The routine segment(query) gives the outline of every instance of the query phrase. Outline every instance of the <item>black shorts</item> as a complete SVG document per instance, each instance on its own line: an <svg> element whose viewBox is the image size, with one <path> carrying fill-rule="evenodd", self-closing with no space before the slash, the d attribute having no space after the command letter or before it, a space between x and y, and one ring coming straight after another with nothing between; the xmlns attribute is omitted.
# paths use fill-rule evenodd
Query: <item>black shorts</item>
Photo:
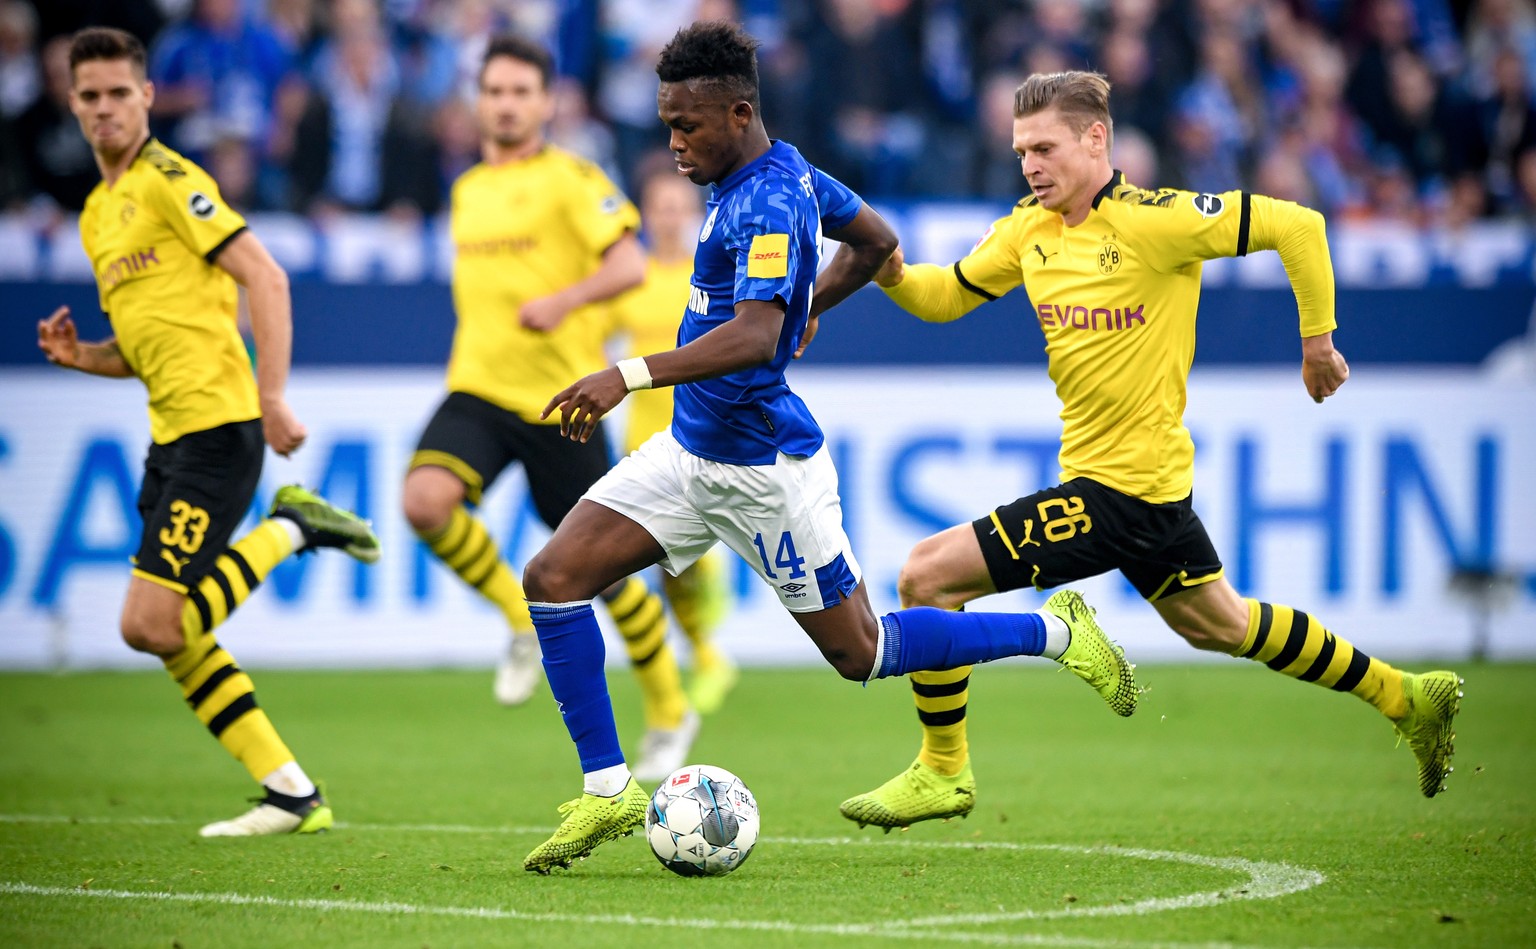
<svg viewBox="0 0 1536 949"><path fill-rule="evenodd" d="M1222 576L1222 565L1206 530L1192 508L1192 496L1176 502L1153 504L1121 493L1088 478L1078 478L1019 499L972 523L991 576L999 592L1031 587L1042 590L1118 569L1147 601L1153 601Z"/></svg>
<svg viewBox="0 0 1536 949"><path fill-rule="evenodd" d="M604 430L600 424L586 444L562 437L558 424L531 424L514 413L468 393L451 392L429 421L410 462L411 469L431 465L446 468L465 483L467 501L479 505L483 494L510 463L522 463L534 505L544 523L553 530L583 495L612 465Z"/></svg>
<svg viewBox="0 0 1536 949"><path fill-rule="evenodd" d="M190 433L166 444L152 444L145 459L144 478L136 505L143 520L141 543L134 560L134 574L185 593L212 570L215 559L227 549L231 535L248 513L262 470L265 447L261 421L257 419Z"/></svg>

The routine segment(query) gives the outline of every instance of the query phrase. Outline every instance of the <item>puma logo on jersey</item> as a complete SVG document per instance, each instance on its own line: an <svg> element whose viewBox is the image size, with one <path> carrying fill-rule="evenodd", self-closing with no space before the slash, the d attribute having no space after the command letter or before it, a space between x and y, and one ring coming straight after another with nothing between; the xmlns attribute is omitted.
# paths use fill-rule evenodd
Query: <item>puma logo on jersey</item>
<svg viewBox="0 0 1536 949"><path fill-rule="evenodd" d="M1043 265L1047 262L1050 256L1056 256L1058 252L1055 252L1048 254L1044 251L1041 245L1037 243L1033 248L1034 251L1039 254Z"/></svg>
<svg viewBox="0 0 1536 949"><path fill-rule="evenodd" d="M167 549L163 548L160 552L161 557L168 562L173 572L175 578L179 579L182 569L190 563L190 558L177 558Z"/></svg>

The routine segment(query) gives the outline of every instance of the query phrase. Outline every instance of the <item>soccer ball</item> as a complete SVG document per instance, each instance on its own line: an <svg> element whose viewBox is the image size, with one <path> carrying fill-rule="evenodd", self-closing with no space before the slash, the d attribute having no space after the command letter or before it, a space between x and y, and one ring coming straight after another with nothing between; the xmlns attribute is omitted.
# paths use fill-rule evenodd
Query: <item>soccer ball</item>
<svg viewBox="0 0 1536 949"><path fill-rule="evenodd" d="M645 830L651 849L663 866L682 876L724 875L742 866L754 848L759 834L759 813L753 794L737 776L721 768L707 765L689 765L672 773L657 788L646 811Z"/></svg>

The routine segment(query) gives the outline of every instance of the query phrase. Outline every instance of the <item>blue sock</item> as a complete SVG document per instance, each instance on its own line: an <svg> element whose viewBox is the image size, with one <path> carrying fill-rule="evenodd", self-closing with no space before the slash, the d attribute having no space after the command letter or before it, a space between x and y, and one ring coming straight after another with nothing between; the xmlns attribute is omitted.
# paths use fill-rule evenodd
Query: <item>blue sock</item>
<svg viewBox="0 0 1536 949"><path fill-rule="evenodd" d="M601 633L590 602L557 604L529 603L529 609L542 649L544 667L551 691L560 708L567 730L576 745L583 773L624 764L604 672L605 649Z"/></svg>
<svg viewBox="0 0 1536 949"><path fill-rule="evenodd" d="M950 611L927 607L915 607L888 614L880 618L882 642L880 667L872 678L903 675L916 671L938 671L1018 655L1040 655L1045 647L1046 633L1043 620L1036 613L979 613Z"/></svg>

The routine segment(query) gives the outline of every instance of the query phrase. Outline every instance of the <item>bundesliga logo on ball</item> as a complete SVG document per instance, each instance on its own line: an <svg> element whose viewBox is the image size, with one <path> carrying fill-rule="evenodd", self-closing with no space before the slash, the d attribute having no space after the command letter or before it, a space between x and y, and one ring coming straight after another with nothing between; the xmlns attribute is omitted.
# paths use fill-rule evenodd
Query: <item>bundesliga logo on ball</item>
<svg viewBox="0 0 1536 949"><path fill-rule="evenodd" d="M724 875L740 867L751 853L759 834L759 813L753 794L737 776L721 768L705 765L691 765L674 772L663 781L652 796L645 818L645 830L651 849L662 864L682 876Z"/></svg>

